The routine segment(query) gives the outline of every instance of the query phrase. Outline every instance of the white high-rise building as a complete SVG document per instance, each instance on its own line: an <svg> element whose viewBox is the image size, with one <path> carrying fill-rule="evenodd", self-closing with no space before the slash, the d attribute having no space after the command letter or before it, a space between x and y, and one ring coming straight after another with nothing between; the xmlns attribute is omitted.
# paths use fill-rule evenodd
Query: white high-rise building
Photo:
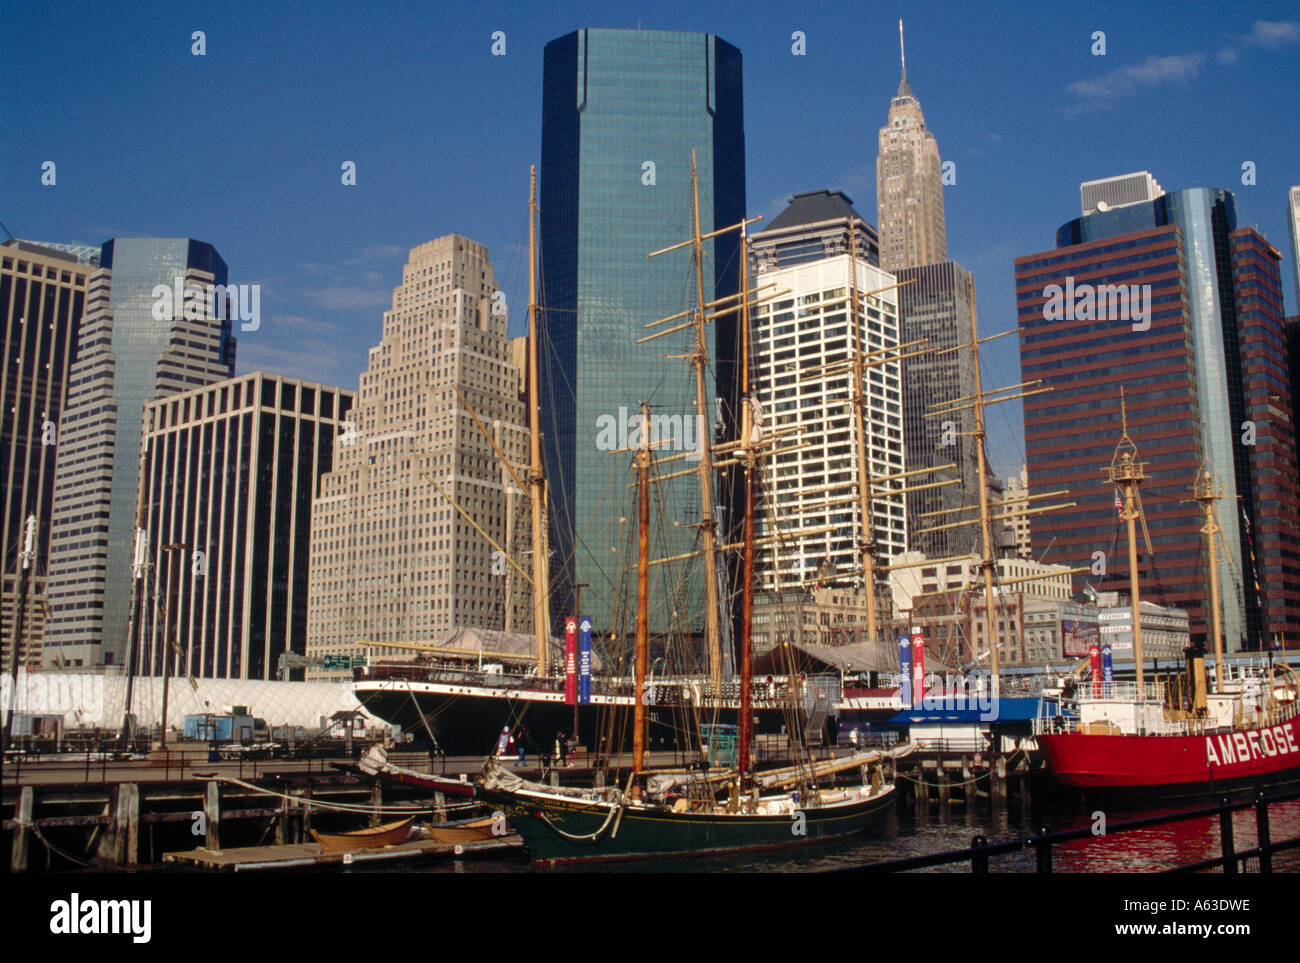
<svg viewBox="0 0 1300 963"><path fill-rule="evenodd" d="M858 461L853 421L851 371L845 366L827 367L850 360L854 345L850 322L849 282L852 259L848 254L758 273L757 284L785 294L754 309L750 322L750 385L762 405L765 429L771 433L797 427L800 434L780 438L777 448L797 448L767 459L761 478L762 502L756 528L759 537L780 536L760 549L755 567L760 587L766 591L788 590L798 583L862 584L857 545L861 526L857 491ZM905 471L900 363L893 361L865 369L867 462L873 479ZM859 257L855 264L861 346L865 355L900 344L896 291L869 292L892 286L894 277ZM873 501L871 532L878 560L906 551L906 524L903 494L877 494ZM902 480L875 484L875 492L900 488ZM820 533L784 536L794 529L824 529Z"/></svg>
<svg viewBox="0 0 1300 963"><path fill-rule="evenodd" d="M1136 204L1150 202L1166 193L1148 170L1083 182L1080 187L1082 213L1086 216Z"/></svg>
<svg viewBox="0 0 1300 963"><path fill-rule="evenodd" d="M456 630L472 628L520 633L531 631L530 589L493 541L526 572L529 544L527 495L493 449L493 442L526 483L527 436L518 369L511 361L504 296L498 292L486 247L459 235L449 235L413 248L385 320L381 342L373 348L351 414L351 424L337 436L333 471L323 476L318 499L313 502L307 656L364 655L363 642L377 655L410 656L412 651L383 643L455 646ZM475 423L474 415L493 438L491 442ZM333 673L312 671L310 678L327 677Z"/></svg>

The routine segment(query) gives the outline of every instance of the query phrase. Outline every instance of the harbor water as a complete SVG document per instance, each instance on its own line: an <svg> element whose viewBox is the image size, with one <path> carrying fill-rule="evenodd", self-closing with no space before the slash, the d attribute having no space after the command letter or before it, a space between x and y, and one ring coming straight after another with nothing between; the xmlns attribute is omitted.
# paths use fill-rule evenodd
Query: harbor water
<svg viewBox="0 0 1300 963"><path fill-rule="evenodd" d="M928 816L897 815L883 833L784 850L692 858L652 859L612 863L589 863L551 869L532 866L523 855L486 858L456 859L420 868L422 872L444 873L619 872L714 873L726 872L769 873L823 872L912 857L965 849L981 834L991 843L1023 840L1045 827L1049 832L1092 828L1097 834L1087 839L1055 845L1053 852L1053 871L1066 873L1155 872L1221 856L1219 819L1211 816L1109 836L1101 831L1109 824L1203 807L1203 802L1168 808L1102 810L1085 806L1063 805L1020 813L994 813L986 806L968 816L958 810L942 816L933 810ZM1300 837L1300 800L1272 805L1269 811L1272 841ZM990 872L1034 873L1037 857L1033 847L990 858ZM1235 847L1239 852L1257 844L1255 812L1248 808L1233 814ZM1273 867L1280 872L1300 871L1300 852L1276 854ZM915 871L928 873L969 873L969 859Z"/></svg>

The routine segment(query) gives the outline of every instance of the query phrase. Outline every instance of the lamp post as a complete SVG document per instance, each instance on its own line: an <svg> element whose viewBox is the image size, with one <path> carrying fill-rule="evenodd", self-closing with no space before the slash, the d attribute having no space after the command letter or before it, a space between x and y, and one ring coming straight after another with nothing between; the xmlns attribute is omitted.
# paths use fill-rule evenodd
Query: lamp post
<svg viewBox="0 0 1300 963"><path fill-rule="evenodd" d="M168 600L166 610L166 617L169 624L164 626L163 689L160 745L165 751L167 744L167 720L171 651L175 644L175 624L174 616L175 594L175 561L168 561ZM184 543L174 543L162 546L161 550L165 552L186 551L188 546ZM167 628L170 626L172 630L169 638Z"/></svg>

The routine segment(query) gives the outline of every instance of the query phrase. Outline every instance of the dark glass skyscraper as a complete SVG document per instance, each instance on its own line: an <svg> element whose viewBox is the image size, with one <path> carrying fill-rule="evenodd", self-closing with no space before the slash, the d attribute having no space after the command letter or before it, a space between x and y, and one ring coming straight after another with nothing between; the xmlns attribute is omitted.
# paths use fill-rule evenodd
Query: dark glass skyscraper
<svg viewBox="0 0 1300 963"><path fill-rule="evenodd" d="M45 592L54 486L57 431L85 303L87 280L95 266L73 255L46 245L10 240L0 247L0 311L4 316L0 394L0 541L3 546L3 578L0 582L0 666L10 667L10 646L21 628L22 664L39 667L45 619ZM33 514L36 520L35 558L25 571L22 557L26 519ZM16 617L24 578L28 579L21 626Z"/></svg>
<svg viewBox="0 0 1300 963"><path fill-rule="evenodd" d="M648 261L648 253L685 241L692 233L691 154L695 152L699 176L700 230L705 234L741 221L746 208L741 54L713 35L654 31L580 30L549 43L545 49L540 197L541 326L540 371L542 413L552 538L552 571L560 585L551 611L558 618L573 611L573 586L583 584L582 607L599 633L618 629L635 556L635 517L628 448L637 431L625 428L645 400L673 440L657 449L661 456L697 452L732 409L737 328L734 315L708 324L707 426L702 439L696 421L694 374L681 356L694 350L690 328L639 346L648 323L689 309L697 297L690 246ZM656 485L652 558L696 551L701 500L694 475ZM658 565L652 589L662 601L651 612L678 611L679 627L695 632L703 622L702 561L696 558L689 574ZM705 241L704 299L711 300L739 289L739 235L732 233ZM681 457L665 473L697 464ZM724 530L729 520L723 506L716 514Z"/></svg>
<svg viewBox="0 0 1300 963"><path fill-rule="evenodd" d="M976 308L973 274L954 261L902 268L897 272L902 344L924 341L936 352L902 360L902 384L905 448L908 470L955 464L956 468L924 476L920 485L906 496L909 548L935 558L982 551L978 522L964 506L978 505L979 479L978 457L973 438L975 421L973 409L961 405L975 393L975 362L970 346L972 323ZM939 417L930 417L936 406L948 404L958 409ZM931 483L957 478L961 484L925 487Z"/></svg>
<svg viewBox="0 0 1300 963"><path fill-rule="evenodd" d="M352 391L258 372L145 404L141 526L147 531L146 577L134 643L138 673L161 676L168 628L174 629L181 655L168 663L174 676L275 679L281 653L306 653L311 505L322 476L332 468L336 436L343 428L355 398ZM162 545L184 543L183 553L164 552ZM173 617L163 618L170 604Z"/></svg>

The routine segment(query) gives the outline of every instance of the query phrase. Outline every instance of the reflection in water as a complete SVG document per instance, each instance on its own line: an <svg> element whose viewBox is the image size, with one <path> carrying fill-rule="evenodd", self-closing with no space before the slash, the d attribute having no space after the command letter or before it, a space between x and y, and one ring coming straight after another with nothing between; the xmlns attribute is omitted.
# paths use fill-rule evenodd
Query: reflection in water
<svg viewBox="0 0 1300 963"><path fill-rule="evenodd" d="M748 872L765 873L812 872L967 848L978 834L993 842L1014 841L1035 834L1041 825L1052 831L1093 827L1092 808L1082 806L1070 812L992 812L987 804L968 816L957 806L945 817L935 809L918 817L899 815L882 834L801 847L796 850L711 857L637 861L625 863L589 864L541 872ZM1219 856L1219 818L1214 816L1109 836L1100 836L1053 847L1053 869L1057 872L1152 872ZM535 872L523 857L457 860L427 867L428 872ZM1274 842L1300 837L1300 800L1270 806L1270 836ZM991 872L1035 872L1037 855L1031 847L990 859ZM1234 813L1234 842L1238 852L1257 845L1256 818L1253 808ZM1206 806L1202 803L1164 809L1107 811L1107 820L1113 825L1128 820ZM1300 871L1300 856L1295 851L1273 857L1276 871ZM969 862L924 869L919 872L969 872Z"/></svg>

